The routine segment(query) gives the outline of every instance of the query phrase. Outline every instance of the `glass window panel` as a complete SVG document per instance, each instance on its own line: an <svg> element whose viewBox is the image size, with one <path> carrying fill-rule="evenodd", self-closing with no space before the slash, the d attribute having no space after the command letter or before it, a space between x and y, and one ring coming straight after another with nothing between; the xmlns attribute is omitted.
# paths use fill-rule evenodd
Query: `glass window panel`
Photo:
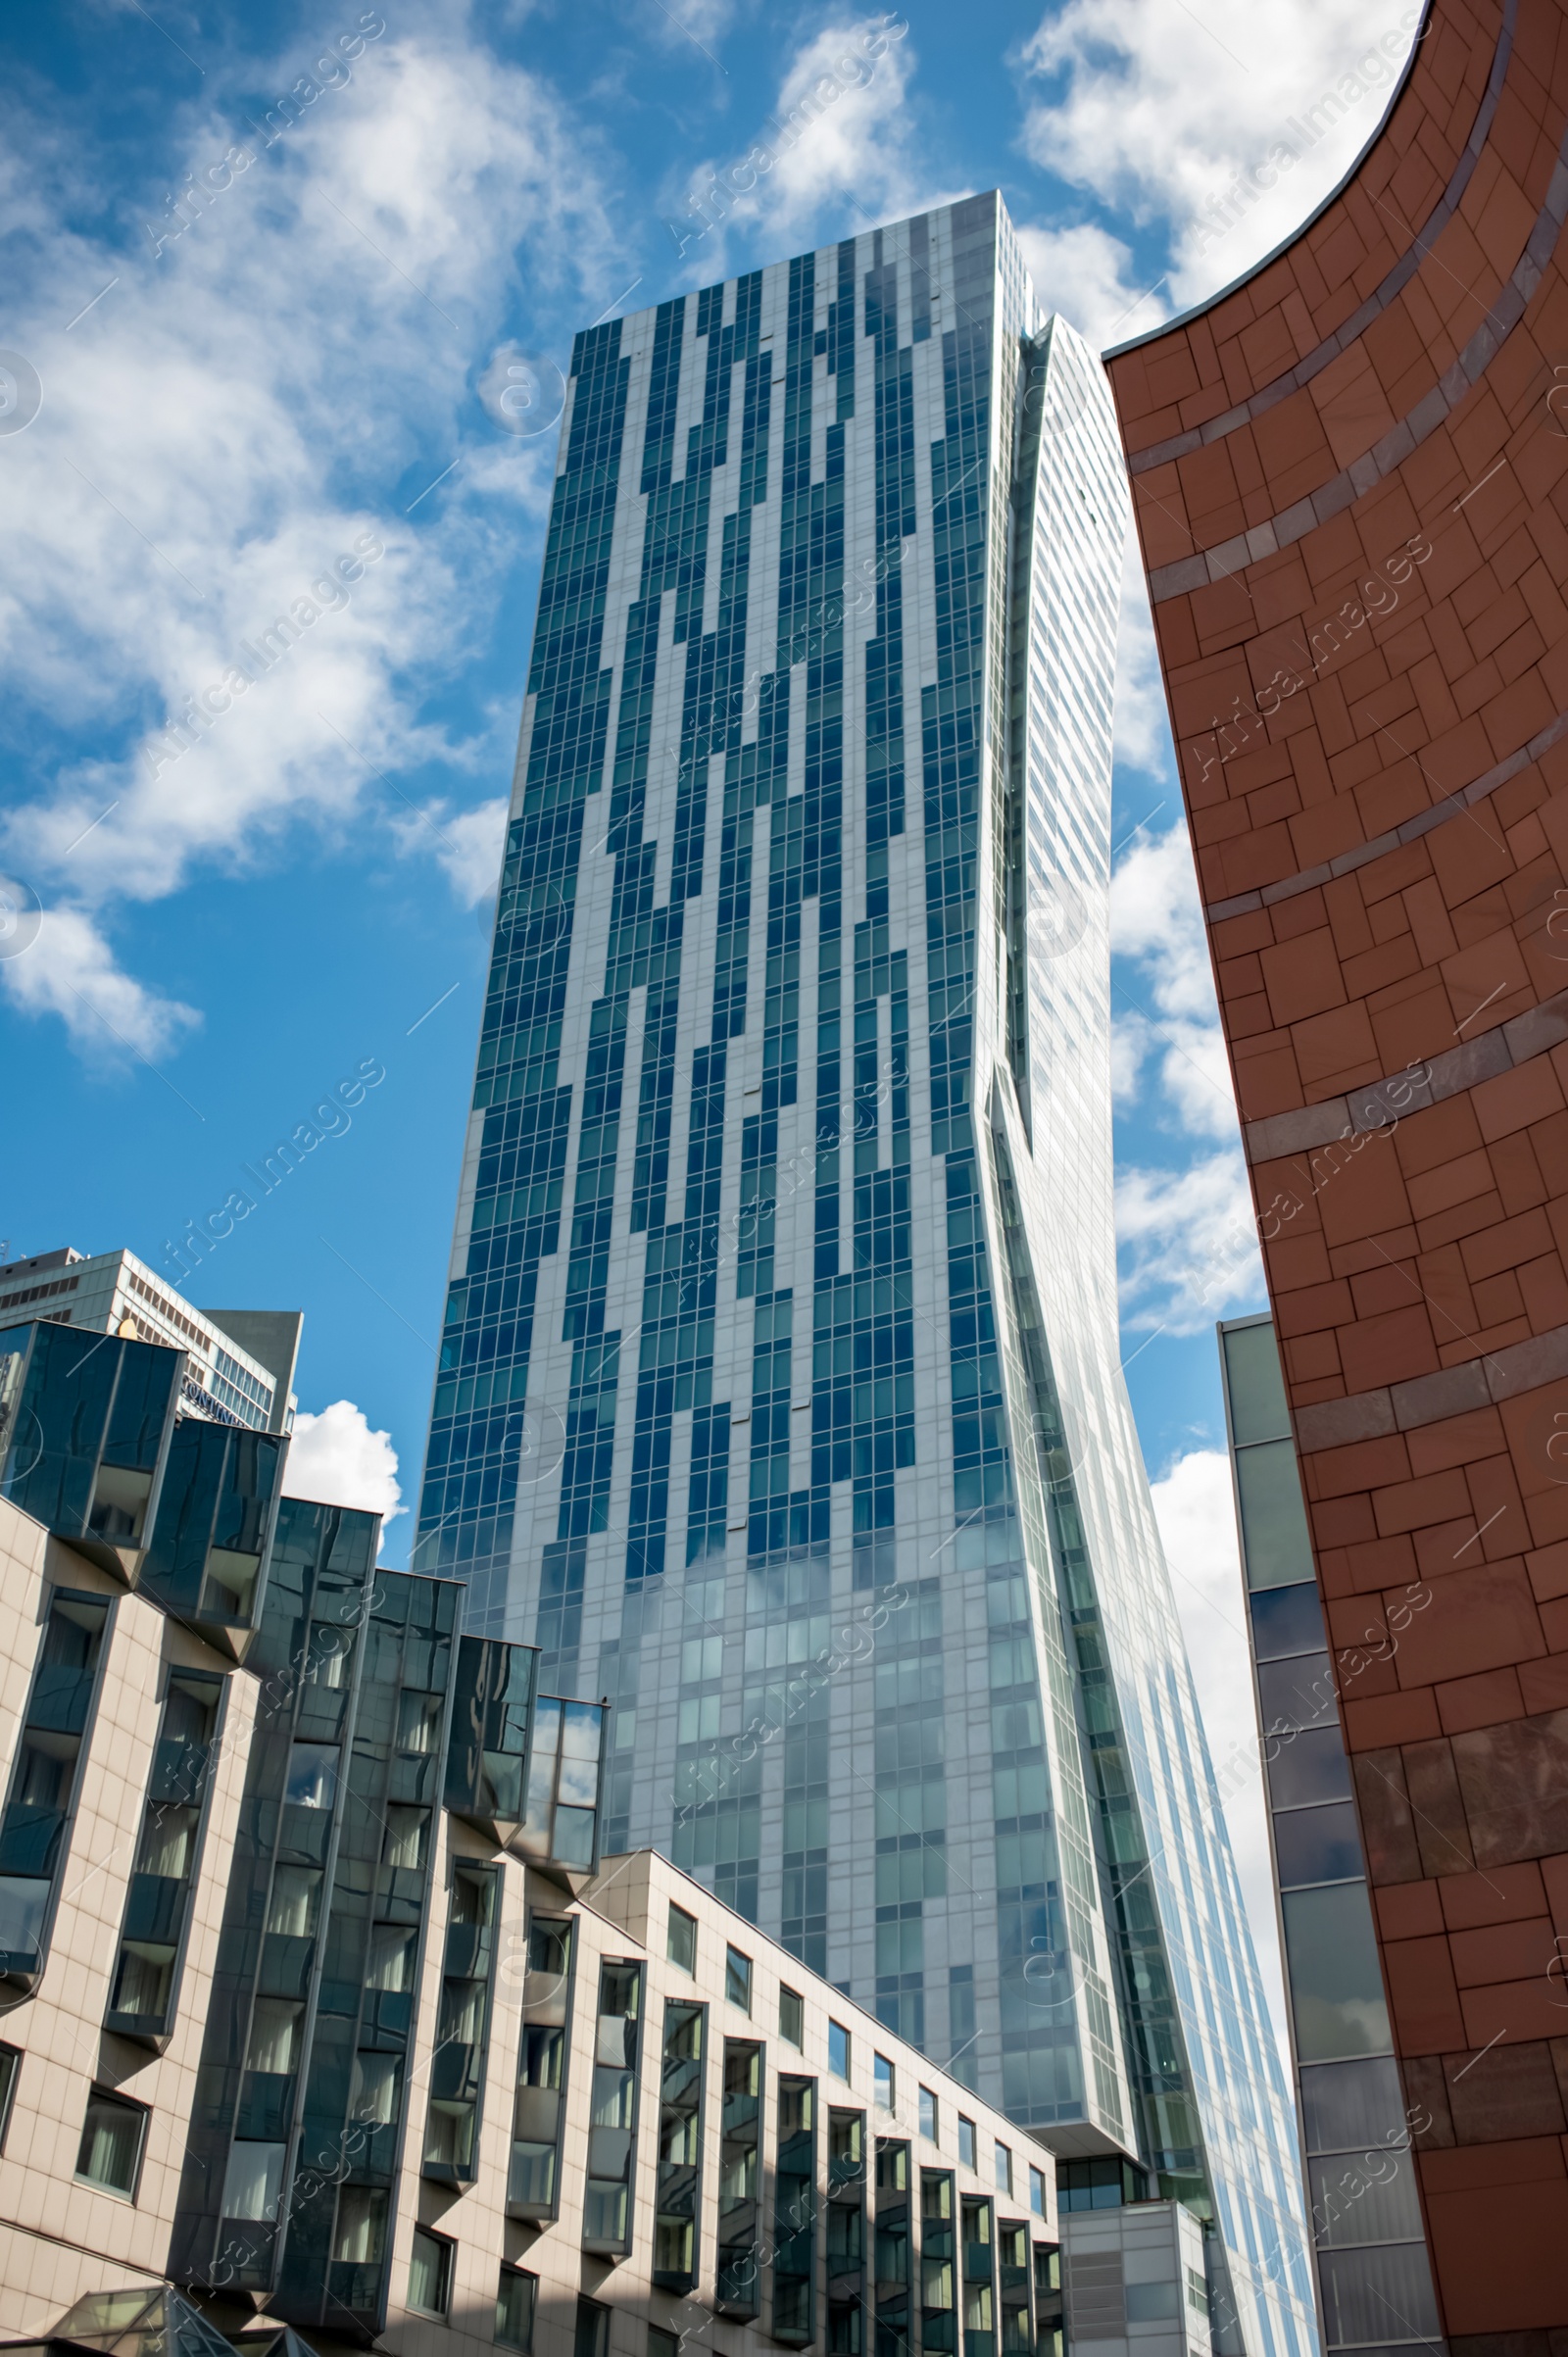
<svg viewBox="0 0 1568 2357"><path fill-rule="evenodd" d="M919 2089L919 2124L921 2136L932 2142L938 2142L938 2101L933 2091L921 2086Z"/></svg>
<svg viewBox="0 0 1568 2357"><path fill-rule="evenodd" d="M1268 1765L1268 1781L1272 1807L1282 1809L1350 1796L1350 1774L1337 1719L1334 1724L1265 1743L1265 1752L1276 1752Z"/></svg>
<svg viewBox="0 0 1568 2357"><path fill-rule="evenodd" d="M688 1973L695 1973L697 1927L696 1919L672 1904L668 1916L666 1954L669 1960Z"/></svg>
<svg viewBox="0 0 1568 2357"><path fill-rule="evenodd" d="M384 1992L404 1992L413 1988L416 1934L397 1927L378 1925L372 1928L367 1971L366 1984L368 1989Z"/></svg>
<svg viewBox="0 0 1568 2357"><path fill-rule="evenodd" d="M725 1992L728 2001L749 2015L752 2002L752 1959L731 1946L726 1949Z"/></svg>
<svg viewBox="0 0 1568 2357"><path fill-rule="evenodd" d="M164 1879L184 1881L191 1871L199 1815L196 1809L156 1803L147 1810L137 1863L137 1871Z"/></svg>
<svg viewBox="0 0 1568 2357"><path fill-rule="evenodd" d="M421 2308L428 2317L444 2317L451 2287L451 2273L453 2269L453 2245L436 2234L427 2234L420 2224L413 2232L413 2252L408 2260L408 2305Z"/></svg>
<svg viewBox="0 0 1568 2357"><path fill-rule="evenodd" d="M304 2005L267 1998L256 1999L245 2065L248 2070L272 2075L289 2075L297 2068L303 2034Z"/></svg>
<svg viewBox="0 0 1568 2357"><path fill-rule="evenodd" d="M127 1940L122 1947L113 1991L112 2008L115 2012L155 2020L165 2016L171 1992L175 1950L171 1945Z"/></svg>
<svg viewBox="0 0 1568 2357"><path fill-rule="evenodd" d="M779 1992L779 2035L784 2041L798 2048L802 2046L804 2038L804 2003L799 1993L782 1986Z"/></svg>
<svg viewBox="0 0 1568 2357"><path fill-rule="evenodd" d="M995 2145L995 2181L999 2188L1010 2195L1012 2188L1012 2153L1006 2145L998 2140Z"/></svg>
<svg viewBox="0 0 1568 2357"><path fill-rule="evenodd" d="M276 2222L286 2150L283 2143L236 2141L230 2149L222 2198L222 2217L229 2219L259 2222Z"/></svg>
<svg viewBox="0 0 1568 2357"><path fill-rule="evenodd" d="M1401 2323L1409 2339L1438 2334L1441 2331L1424 2242L1366 2250L1319 2253L1319 2279L1330 2344L1366 2344L1376 2336L1387 2341L1391 2314Z"/></svg>
<svg viewBox="0 0 1568 2357"><path fill-rule="evenodd" d="M494 2338L501 2345L526 2354L531 2349L537 2291L537 2278L519 2269L502 2266L498 2295Z"/></svg>
<svg viewBox="0 0 1568 2357"><path fill-rule="evenodd" d="M356 2055L350 2108L351 2117L355 2122L378 2125L392 2124L398 2119L403 2057L389 2052L362 2051Z"/></svg>
<svg viewBox="0 0 1568 2357"><path fill-rule="evenodd" d="M957 2122L958 2147L958 2156L961 2164L972 2171L976 2166L976 2131L974 2122L960 2115Z"/></svg>
<svg viewBox="0 0 1568 2357"><path fill-rule="evenodd" d="M1327 1638L1321 1603L1315 1582L1309 1581L1254 1593L1250 1604L1254 1648L1259 1662L1327 1647Z"/></svg>
<svg viewBox="0 0 1568 2357"><path fill-rule="evenodd" d="M1363 1878L1364 1865L1353 1806L1348 1801L1298 1811L1277 1813L1273 1823L1281 1890Z"/></svg>
<svg viewBox="0 0 1568 2357"><path fill-rule="evenodd" d="M873 2069L875 2098L878 2110L891 2113L895 2108L896 2081L894 2067L891 2060L879 2054L875 2054Z"/></svg>
<svg viewBox="0 0 1568 2357"><path fill-rule="evenodd" d="M1257 1678L1260 1712L1265 1732L1275 1735L1337 1722L1336 1681L1330 1655L1324 1651L1257 1665Z"/></svg>
<svg viewBox="0 0 1568 2357"><path fill-rule="evenodd" d="M1237 1447L1290 1436L1291 1429L1277 1343L1271 1320L1226 1333L1223 1339L1233 1436Z"/></svg>
<svg viewBox="0 0 1568 2357"><path fill-rule="evenodd" d="M424 1867L429 1825L429 1812L425 1809L408 1806L391 1805L386 1808L383 1849L383 1862L391 1867L416 1871Z"/></svg>
<svg viewBox="0 0 1568 2357"><path fill-rule="evenodd" d="M1288 1439L1238 1449L1236 1462L1245 1554L1249 1589L1257 1590L1308 1581L1313 1578L1313 1565L1294 1444Z"/></svg>
<svg viewBox="0 0 1568 2357"><path fill-rule="evenodd" d="M338 1746L297 1743L292 1746L284 1797L286 1802L313 1809L330 1809L335 1801L339 1755Z"/></svg>
<svg viewBox="0 0 1568 2357"><path fill-rule="evenodd" d="M1303 2062L1388 2051L1390 2033L1367 1894L1362 1883L1318 1890L1287 1892L1282 1897L1287 1961L1299 2056Z"/></svg>
<svg viewBox="0 0 1568 2357"><path fill-rule="evenodd" d="M298 1938L313 1937L317 1928L323 1875L319 1869L280 1865L274 1870L267 1926L268 1933Z"/></svg>
<svg viewBox="0 0 1568 2357"><path fill-rule="evenodd" d="M830 2072L841 2080L848 2081L851 2074L851 2042L849 2031L836 2022L830 2020L828 2027L828 2055Z"/></svg>
<svg viewBox="0 0 1568 2357"><path fill-rule="evenodd" d="M1312 2232L1321 2245L1344 2247L1378 2242L1420 2239L1424 2231L1411 2157L1403 2150L1373 2145L1362 2151L1309 2159L1306 2165Z"/></svg>
<svg viewBox="0 0 1568 2357"><path fill-rule="evenodd" d="M379 2266L384 2252L388 2195L383 2189L344 2185L340 2190L333 2257L338 2263Z"/></svg>
<svg viewBox="0 0 1568 2357"><path fill-rule="evenodd" d="M1306 2148L1311 2153L1343 2152L1389 2144L1405 2134L1405 2108L1397 2068L1392 2058L1340 2062L1299 2072Z"/></svg>
<svg viewBox="0 0 1568 2357"><path fill-rule="evenodd" d="M144 2109L95 2089L89 2097L76 2166L77 2177L95 2185L129 2196L133 2193L146 2117Z"/></svg>

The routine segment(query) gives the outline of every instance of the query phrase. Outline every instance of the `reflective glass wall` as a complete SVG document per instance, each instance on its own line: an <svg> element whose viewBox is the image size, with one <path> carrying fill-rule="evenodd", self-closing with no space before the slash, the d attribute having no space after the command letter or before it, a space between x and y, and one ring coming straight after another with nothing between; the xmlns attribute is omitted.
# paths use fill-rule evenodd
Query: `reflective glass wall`
<svg viewBox="0 0 1568 2357"><path fill-rule="evenodd" d="M1406 2108L1394 2053L1339 1705L1340 1689L1357 1656L1331 1648L1318 1591L1274 1327L1265 1316L1222 1324L1220 1346L1305 2171L1305 2193L1326 2348L1376 2352L1402 2342L1432 2347L1439 2328L1410 2144L1422 2122Z"/></svg>

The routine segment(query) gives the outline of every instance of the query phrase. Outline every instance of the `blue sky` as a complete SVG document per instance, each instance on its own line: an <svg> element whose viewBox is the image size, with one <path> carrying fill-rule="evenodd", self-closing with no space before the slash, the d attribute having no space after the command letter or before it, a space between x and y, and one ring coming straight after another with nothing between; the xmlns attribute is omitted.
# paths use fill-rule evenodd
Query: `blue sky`
<svg viewBox="0 0 1568 2357"><path fill-rule="evenodd" d="M499 826L514 755L555 438L513 431L499 409L510 362L564 366L575 327L981 187L1002 185L1043 296L1102 344L1141 330L1237 275L1302 220L1375 130L1414 17L1389 0L1256 0L1244 17L1212 0L1073 0L1043 15L981 0L900 12L721 0L296 7L82 0L10 18L4 33L0 490L10 548L0 586L0 869L42 923L0 936L7 1152L0 1166L0 1243L13 1254L128 1245L156 1267L340 1082L372 1063L384 1076L186 1282L195 1302L304 1306L301 1408L340 1406L314 1446L412 1502L423 1438L482 984ZM1204 1680L1234 1639L1234 1574L1212 1319L1262 1304L1239 1154L1146 608L1129 586L1118 709L1116 941L1118 1137L1129 1380ZM868 28L887 36L873 72L700 235L702 193ZM182 752L166 730L281 610L310 627ZM1339 119L1310 140L1299 112L1332 90ZM391 1522L386 1557L406 1561L408 1516Z"/></svg>

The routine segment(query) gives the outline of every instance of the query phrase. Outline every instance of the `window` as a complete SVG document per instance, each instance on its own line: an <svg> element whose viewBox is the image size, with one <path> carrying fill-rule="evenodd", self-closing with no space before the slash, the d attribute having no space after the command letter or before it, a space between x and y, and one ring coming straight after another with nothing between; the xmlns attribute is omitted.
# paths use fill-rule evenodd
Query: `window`
<svg viewBox="0 0 1568 2357"><path fill-rule="evenodd" d="M935 2144L939 2139L937 2098L931 2090L922 2086L918 2090L919 2116L919 2128L921 2136Z"/></svg>
<svg viewBox="0 0 1568 2357"><path fill-rule="evenodd" d="M296 1742L292 1747L283 1798L288 1803L305 1808L330 1810L335 1802L339 1760L339 1746Z"/></svg>
<svg viewBox="0 0 1568 2357"><path fill-rule="evenodd" d="M782 1986L779 1994L779 2035L784 2041L798 2048L804 2043L804 2003L800 1993Z"/></svg>
<svg viewBox="0 0 1568 2357"><path fill-rule="evenodd" d="M876 2105L879 2110L889 2113L894 2112L896 2084L894 2066L886 2057L876 2053L874 2057L874 2078Z"/></svg>
<svg viewBox="0 0 1568 2357"><path fill-rule="evenodd" d="M279 1864L274 1870L266 1928L269 1934L294 1938L310 1938L315 1935L318 1919L322 1881L321 1869Z"/></svg>
<svg viewBox="0 0 1568 2357"><path fill-rule="evenodd" d="M961 2164L972 2171L977 2166L977 2153L976 2131L974 2121L959 2115L957 2122L958 2156Z"/></svg>
<svg viewBox="0 0 1568 2357"><path fill-rule="evenodd" d="M651 2324L648 2331L647 2357L678 2357L680 2343L674 2335Z"/></svg>
<svg viewBox="0 0 1568 2357"><path fill-rule="evenodd" d="M0 2044L0 2151L3 2149L18 2079L21 2051L5 2044Z"/></svg>
<svg viewBox="0 0 1568 2357"><path fill-rule="evenodd" d="M671 1903L668 1913L666 1951L667 1959L689 1974L695 1974L697 1927L696 1919Z"/></svg>
<svg viewBox="0 0 1568 2357"><path fill-rule="evenodd" d="M1030 2185L1030 2206L1033 2214L1044 2221L1048 2215L1046 2180L1042 2171L1031 2166L1029 2173Z"/></svg>
<svg viewBox="0 0 1568 2357"><path fill-rule="evenodd" d="M1012 2152L999 2139L995 2145L995 2181L999 2189L1010 2195L1012 2191Z"/></svg>
<svg viewBox="0 0 1568 2357"><path fill-rule="evenodd" d="M851 2034L841 2025L830 2019L828 2027L828 2047L829 2069L832 2075L848 2083L851 2075Z"/></svg>
<svg viewBox="0 0 1568 2357"><path fill-rule="evenodd" d="M609 2336L608 2332L610 2310L606 2306L585 2297L578 2297L576 2309L573 2357L608 2357Z"/></svg>
<svg viewBox="0 0 1568 2357"><path fill-rule="evenodd" d="M76 2179L131 2199L134 2195L148 2114L143 2106L129 2102L104 2090L94 2088L89 2096L76 2166Z"/></svg>
<svg viewBox="0 0 1568 2357"><path fill-rule="evenodd" d="M494 2339L501 2346L526 2353L531 2349L538 2278L522 2270L503 2265L500 2274Z"/></svg>
<svg viewBox="0 0 1568 2357"><path fill-rule="evenodd" d="M387 2193L384 2189L345 2185L340 2190L332 2258L338 2263L380 2267L384 2253L387 2217Z"/></svg>
<svg viewBox="0 0 1568 2357"><path fill-rule="evenodd" d="M225 2220L276 2222L286 2152L284 2143L238 2140L230 2147L220 2210Z"/></svg>
<svg viewBox="0 0 1568 2357"><path fill-rule="evenodd" d="M445 2317L450 2302L452 2243L421 2228L415 2228L409 2281L409 2306L428 2314Z"/></svg>
<svg viewBox="0 0 1568 2357"><path fill-rule="evenodd" d="M752 2003L752 1960L731 1946L726 1948L725 1993L728 2001L749 2015Z"/></svg>

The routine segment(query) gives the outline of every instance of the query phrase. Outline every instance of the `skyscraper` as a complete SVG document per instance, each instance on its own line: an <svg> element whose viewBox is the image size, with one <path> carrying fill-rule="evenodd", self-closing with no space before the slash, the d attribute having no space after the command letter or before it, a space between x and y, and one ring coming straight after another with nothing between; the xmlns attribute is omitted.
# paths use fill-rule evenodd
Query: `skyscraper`
<svg viewBox="0 0 1568 2357"><path fill-rule="evenodd" d="M539 1645L546 1681L614 1701L605 1846L658 1845L1056 2148L1065 2214L1157 2189L1213 2217L1206 2263L1219 2349L1302 2351L1313 2337L1293 2133L1118 1362L1110 1180L1107 906L1111 702L1125 491L1105 380L1064 321L1043 322L1001 199L990 193L585 331L574 348L516 771L415 1563L469 1582L474 1627Z"/></svg>

